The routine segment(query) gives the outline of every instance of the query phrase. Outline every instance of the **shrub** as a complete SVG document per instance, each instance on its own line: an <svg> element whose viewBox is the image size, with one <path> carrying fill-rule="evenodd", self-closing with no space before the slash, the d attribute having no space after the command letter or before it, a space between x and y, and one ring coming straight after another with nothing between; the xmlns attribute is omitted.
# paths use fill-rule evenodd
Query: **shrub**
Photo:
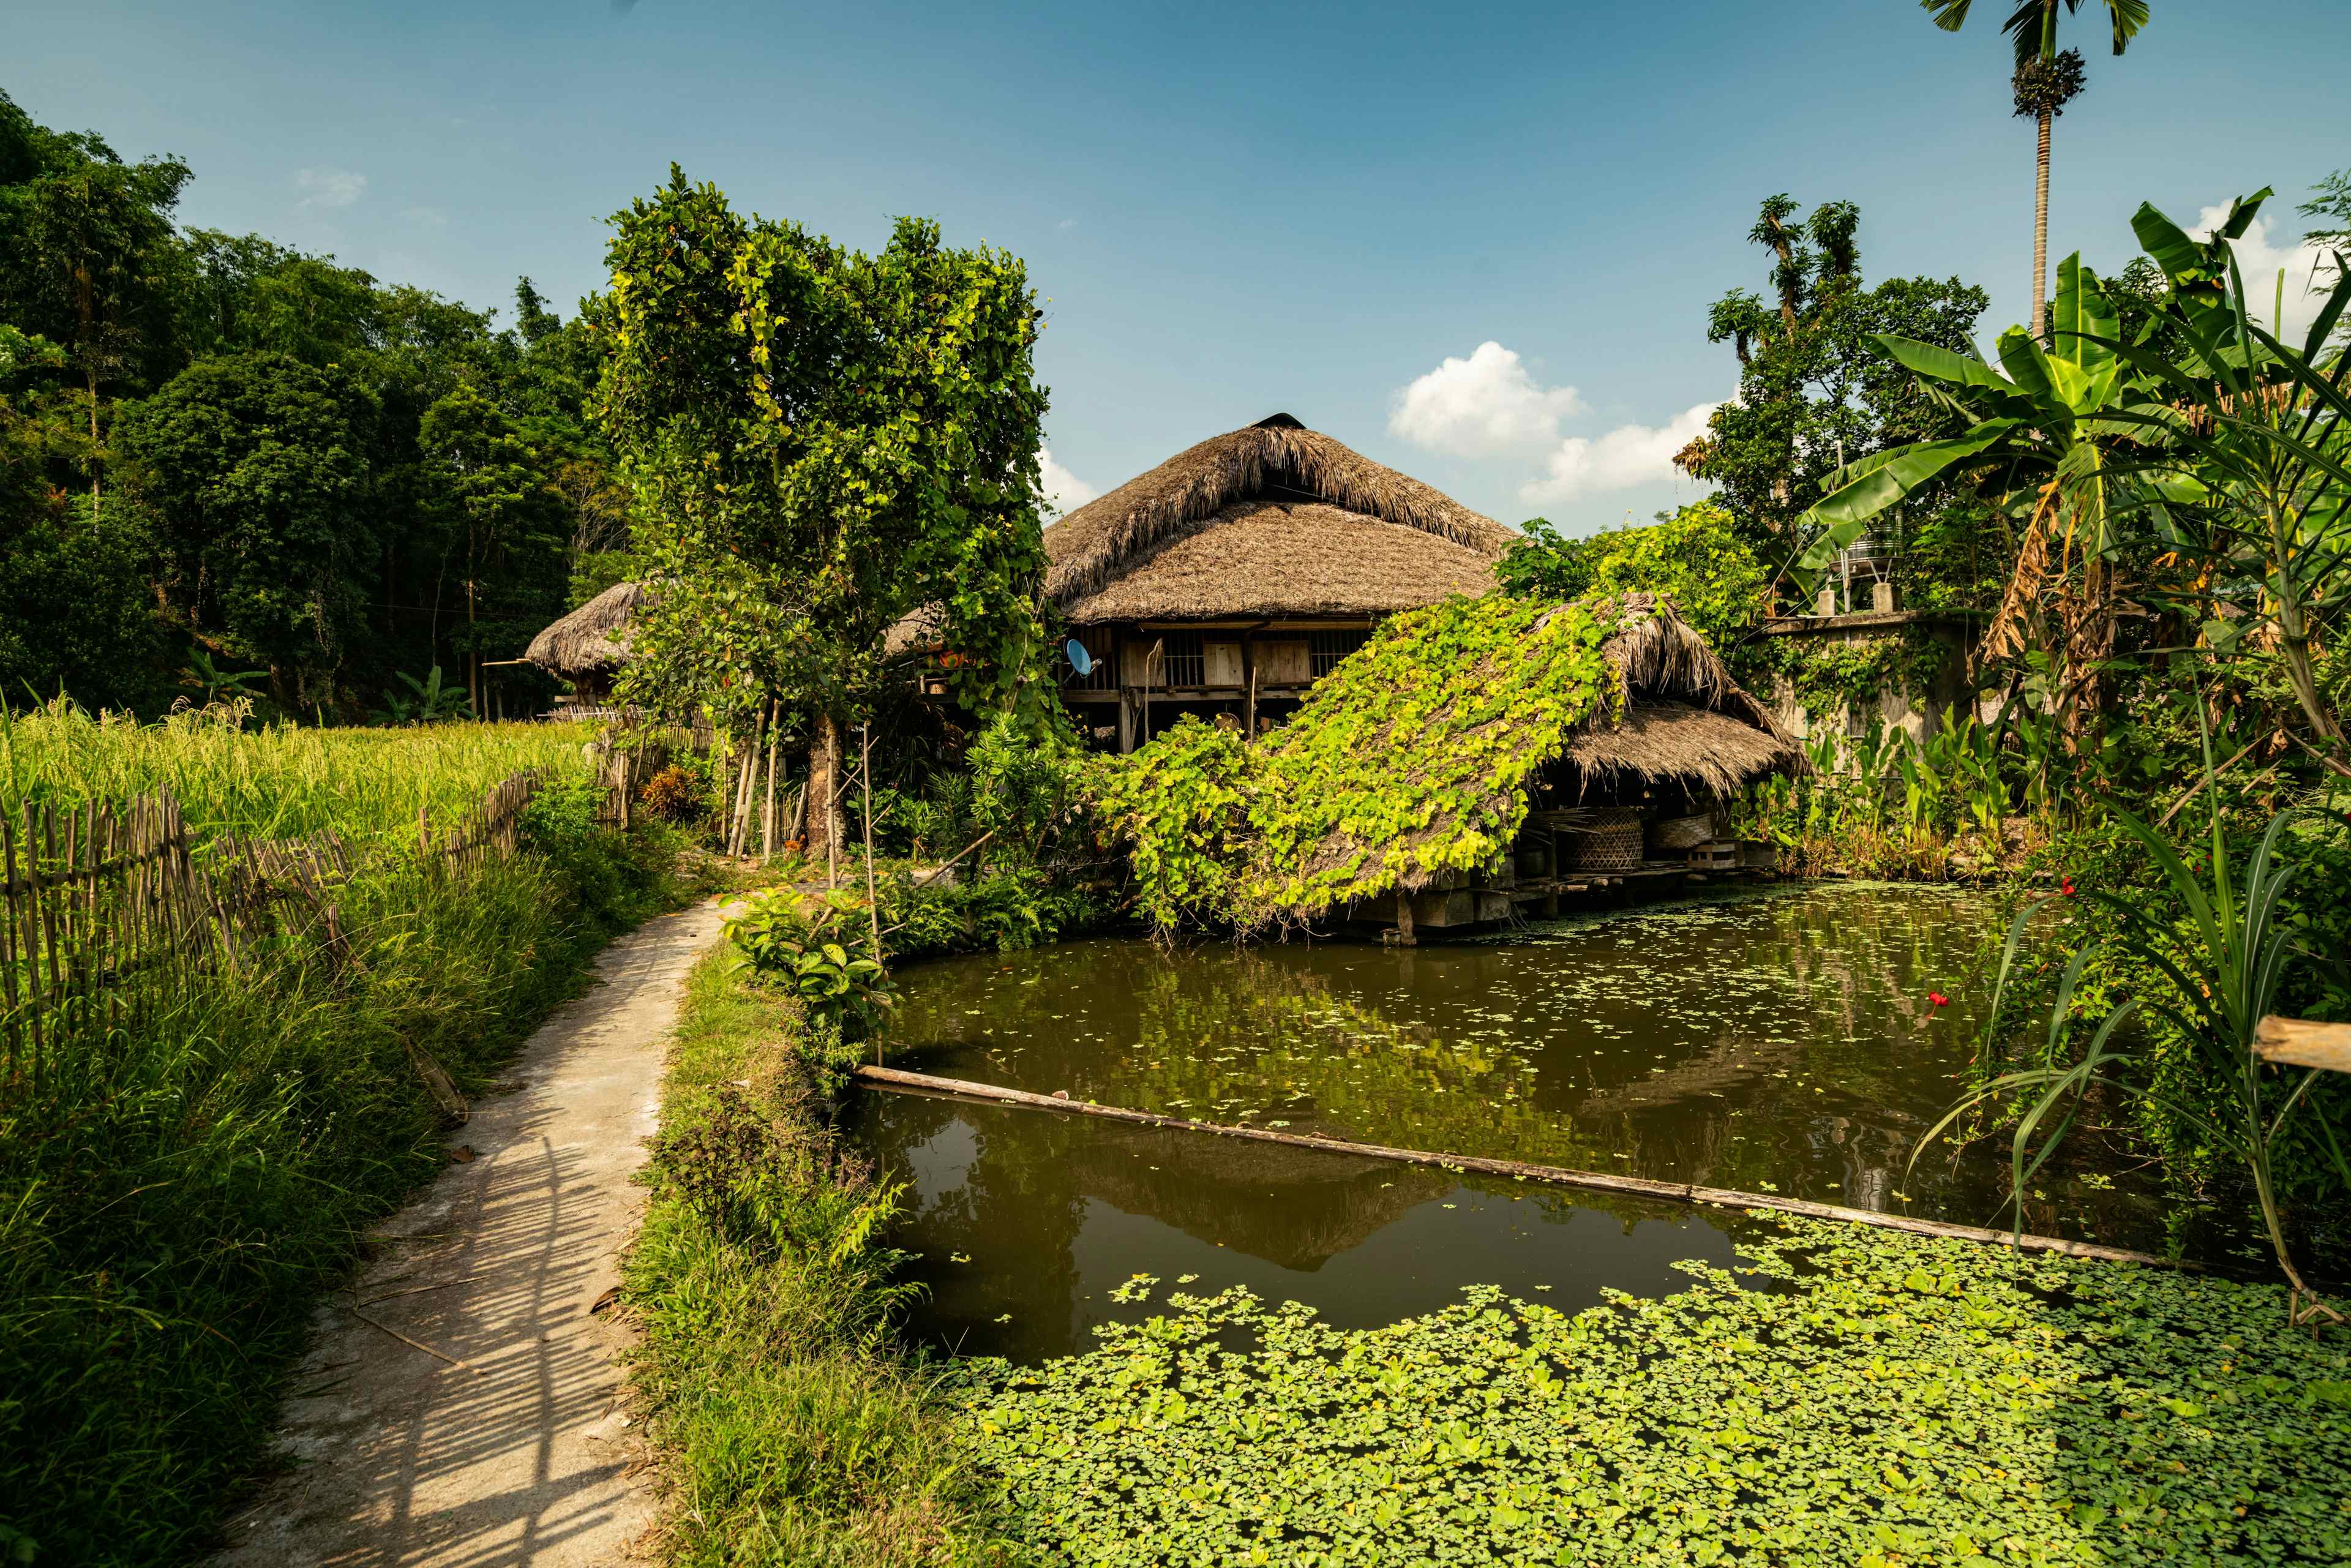
<svg viewBox="0 0 2351 1568"><path fill-rule="evenodd" d="M707 810L702 782L685 768L673 762L651 777L639 791L638 801L646 813L657 820L682 827L700 821Z"/></svg>
<svg viewBox="0 0 2351 1568"><path fill-rule="evenodd" d="M812 1019L833 1028L850 1041L869 1037L895 999L893 988L873 946L872 922L863 900L842 890L812 895L780 887L752 897L745 910L728 922L729 936L742 960L763 979L797 997Z"/></svg>

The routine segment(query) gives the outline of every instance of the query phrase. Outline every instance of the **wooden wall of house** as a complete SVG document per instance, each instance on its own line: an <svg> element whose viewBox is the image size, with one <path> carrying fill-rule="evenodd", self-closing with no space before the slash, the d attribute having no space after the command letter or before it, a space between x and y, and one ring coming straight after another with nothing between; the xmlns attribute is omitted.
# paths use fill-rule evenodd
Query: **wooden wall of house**
<svg viewBox="0 0 2351 1568"><path fill-rule="evenodd" d="M1081 628L1076 638L1087 649L1093 669L1083 677L1063 662L1061 690L1064 702L1081 727L1107 750L1130 751L1190 712L1208 718L1226 717L1246 728L1261 729L1284 721L1320 677L1370 634L1369 618L1286 619L1259 622L1133 622Z"/></svg>

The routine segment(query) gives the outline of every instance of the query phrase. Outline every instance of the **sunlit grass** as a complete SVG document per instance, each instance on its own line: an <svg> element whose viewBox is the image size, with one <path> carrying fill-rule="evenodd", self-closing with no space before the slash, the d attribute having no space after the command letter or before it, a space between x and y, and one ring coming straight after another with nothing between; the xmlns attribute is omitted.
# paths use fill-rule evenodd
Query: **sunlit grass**
<svg viewBox="0 0 2351 1568"><path fill-rule="evenodd" d="M413 840L421 810L440 829L454 823L500 779L528 768L558 775L582 769L587 729L571 725L465 723L397 728L322 728L287 724L241 727L213 713L181 713L153 725L64 705L27 713L0 714L0 810L14 815L26 803L75 807L92 800L121 801L159 788L170 789L197 836L290 837L331 829L354 841Z"/></svg>

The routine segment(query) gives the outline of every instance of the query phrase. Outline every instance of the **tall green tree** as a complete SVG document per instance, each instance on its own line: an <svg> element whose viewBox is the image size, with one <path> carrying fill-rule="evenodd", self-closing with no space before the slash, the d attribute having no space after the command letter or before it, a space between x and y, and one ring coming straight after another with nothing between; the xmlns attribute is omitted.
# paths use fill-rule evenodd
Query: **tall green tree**
<svg viewBox="0 0 2351 1568"><path fill-rule="evenodd" d="M742 220L714 186L691 184L674 166L667 185L615 216L603 403L608 428L640 493L638 548L664 596L639 637L630 689L658 700L707 702L738 732L772 699L809 716L814 832L838 833L838 814L820 809L835 794L844 729L867 710L886 666L890 629L919 611L948 650L947 667L962 698L979 708L1043 704L1038 451L1046 395L1032 375L1039 312L1021 262L1002 251L948 247L935 224L903 220L879 255L857 255L790 224Z"/></svg>
<svg viewBox="0 0 2351 1568"><path fill-rule="evenodd" d="M507 413L471 384L463 382L423 413L418 439L437 480L451 551L462 568L465 629L464 646L468 696L476 713L486 712L481 674L486 652L500 650L530 634L559 601L563 577L561 503L533 449ZM522 628L512 622L517 609L525 613Z"/></svg>
<svg viewBox="0 0 2351 1568"><path fill-rule="evenodd" d="M336 698L335 677L367 622L375 555L366 451L379 411L373 396L345 371L312 368L287 355L258 351L201 361L176 377L125 423L124 445L141 466L142 498L157 514L163 575L158 589L192 633L221 653L268 667L272 695L284 706L302 712Z"/></svg>
<svg viewBox="0 0 2351 1568"><path fill-rule="evenodd" d="M177 158L153 158L129 164L95 133L59 133L39 126L0 91L0 319L63 345L84 392L86 445L80 456L94 503L101 496L105 440L101 425L102 392L119 381L139 378L152 357L168 351L178 255L172 214L192 172Z"/></svg>
<svg viewBox="0 0 2351 1568"><path fill-rule="evenodd" d="M1739 394L1711 415L1708 433L1676 459L1687 473L1714 483L1750 546L1777 567L1800 541L1794 522L1823 493L1823 480L1843 465L1888 446L1953 433L1966 422L1926 393L1876 340L1886 333L1962 350L1988 301L1983 291L1957 279L1893 278L1869 287L1861 278L1857 209L1850 203L1828 202L1802 217L1793 197L1782 193L1764 201L1749 240L1771 253L1770 294L1734 288L1712 306L1708 323L1710 340L1731 343L1739 363ZM1949 502L1948 491L1917 496L1901 515L1916 532Z"/></svg>
<svg viewBox="0 0 2351 1568"><path fill-rule="evenodd" d="M2016 115L2036 120L2037 135L2031 331L2044 345L2048 343L2047 282L2047 226L2053 121L2086 84L2084 63L2078 51L2056 48L2060 0L2017 0L2002 29L2012 40L2014 62L2012 87ZM2148 0L2098 0L2109 16L2112 55L2119 57L2149 19ZM1973 0L1919 0L1940 29L1960 31L1970 16ZM2084 0L2062 0L2064 13L2078 12Z"/></svg>

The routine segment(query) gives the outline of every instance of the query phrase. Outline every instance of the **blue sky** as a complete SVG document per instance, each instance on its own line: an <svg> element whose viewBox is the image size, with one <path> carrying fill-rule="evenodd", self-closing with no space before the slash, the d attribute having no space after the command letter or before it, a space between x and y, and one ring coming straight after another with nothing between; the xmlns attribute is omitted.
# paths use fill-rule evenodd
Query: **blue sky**
<svg viewBox="0 0 2351 1568"><path fill-rule="evenodd" d="M477 304L507 303L518 273L565 302L600 284L604 217L680 163L745 206L870 247L901 212L937 217L954 241L986 240L1022 255L1050 313L1040 371L1052 391L1049 472L1071 497L1111 486L1200 438L1281 409L1510 523L1540 512L1581 532L1692 497L1661 456L1736 382L1729 349L1705 341L1706 307L1729 286L1762 287L1762 255L1742 240L1762 195L1859 202L1865 272L1956 274L1991 291L1986 334L2026 313L2032 131L2010 115L1998 0L1957 37L1938 32L1912 0L1782 0L1781 4L1352 5L1101 4L786 5L687 0L164 5L55 0L11 8L0 85L45 124L100 130L126 155L176 152L196 168L184 221L266 235ZM2070 25L2090 64L2090 89L2057 124L2052 247L2112 267L2131 254L2126 216L2144 199L2182 218L2267 183L2280 193L2262 259L2290 252L2309 184L2351 157L2332 88L2351 68L2351 8L2335 0L2192 6L2158 0L2154 23L2122 60L2108 59L2088 10Z"/></svg>

